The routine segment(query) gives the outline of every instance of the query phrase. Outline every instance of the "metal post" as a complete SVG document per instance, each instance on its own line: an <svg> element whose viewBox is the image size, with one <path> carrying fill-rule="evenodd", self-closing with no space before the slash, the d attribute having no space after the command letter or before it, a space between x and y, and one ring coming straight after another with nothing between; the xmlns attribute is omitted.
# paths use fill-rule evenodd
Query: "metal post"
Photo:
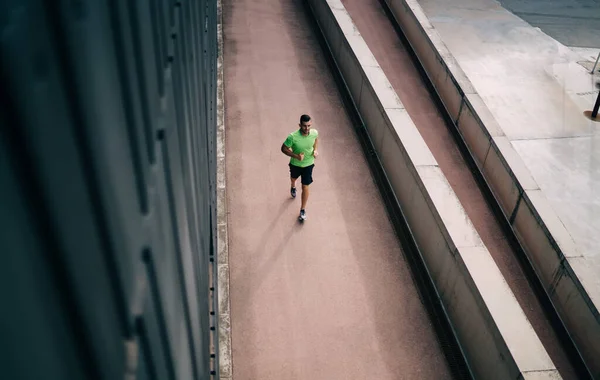
<svg viewBox="0 0 600 380"><path fill-rule="evenodd" d="M598 56L594 65L591 71L591 74L594 74L594 71L597 65L600 58L600 52L599 52Z"/></svg>
<svg viewBox="0 0 600 380"><path fill-rule="evenodd" d="M599 91L593 110L591 116L592 119L596 119L600 106L600 93Z"/></svg>

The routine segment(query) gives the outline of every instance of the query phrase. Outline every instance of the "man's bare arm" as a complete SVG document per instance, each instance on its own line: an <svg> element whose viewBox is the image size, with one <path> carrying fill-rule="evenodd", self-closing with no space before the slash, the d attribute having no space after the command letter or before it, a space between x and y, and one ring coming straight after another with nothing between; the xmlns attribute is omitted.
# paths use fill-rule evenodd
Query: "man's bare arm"
<svg viewBox="0 0 600 380"><path fill-rule="evenodd" d="M313 155L315 158L318 157L318 149L317 151L318 147L318 136L315 140L315 142L313 146Z"/></svg>
<svg viewBox="0 0 600 380"><path fill-rule="evenodd" d="M294 154L291 148L288 147L284 144L282 144L281 149L282 153L286 154L285 155L296 159L302 161L303 159L304 154L303 153L299 154Z"/></svg>

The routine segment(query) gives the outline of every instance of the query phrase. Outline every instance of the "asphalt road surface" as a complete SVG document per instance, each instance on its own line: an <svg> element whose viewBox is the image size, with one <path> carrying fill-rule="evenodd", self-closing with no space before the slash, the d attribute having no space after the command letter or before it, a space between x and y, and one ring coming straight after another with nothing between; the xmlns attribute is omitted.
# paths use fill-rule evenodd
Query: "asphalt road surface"
<svg viewBox="0 0 600 380"><path fill-rule="evenodd" d="M500 0L501 5L533 26L538 27L545 33L565 45L573 47L600 48L600 0Z"/></svg>

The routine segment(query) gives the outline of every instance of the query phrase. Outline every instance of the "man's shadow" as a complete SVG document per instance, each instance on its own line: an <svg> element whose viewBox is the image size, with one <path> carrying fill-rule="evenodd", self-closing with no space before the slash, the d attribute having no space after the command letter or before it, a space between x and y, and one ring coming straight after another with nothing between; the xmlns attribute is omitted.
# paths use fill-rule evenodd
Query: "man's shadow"
<svg viewBox="0 0 600 380"><path fill-rule="evenodd" d="M276 226L282 223L282 216L289 214L285 212L294 204L294 199L290 198L284 201L279 208L275 217L265 229L255 247L250 254L250 260L260 262L256 265L252 265L248 268L253 273L249 273L245 269L240 276L249 277L244 283L244 289L239 312L244 312L248 303L252 302L252 297L260 287L265 279L272 271L278 260L283 256L285 246L287 245L294 234L302 228L303 224L299 221L297 217L286 226L288 227L283 227L284 233L279 244L273 248L268 256L261 255L265 250L270 239L274 238L273 234Z"/></svg>

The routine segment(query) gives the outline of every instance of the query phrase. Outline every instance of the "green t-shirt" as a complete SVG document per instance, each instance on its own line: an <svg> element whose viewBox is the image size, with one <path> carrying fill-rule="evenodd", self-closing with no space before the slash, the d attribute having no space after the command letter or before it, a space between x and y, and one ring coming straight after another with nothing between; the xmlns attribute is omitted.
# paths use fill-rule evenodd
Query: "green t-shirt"
<svg viewBox="0 0 600 380"><path fill-rule="evenodd" d="M315 141L318 136L318 131L315 129L311 129L308 136L303 136L299 129L289 134L284 143L284 145L292 149L293 153L296 154L304 153L304 159L300 161L292 157L290 159L290 163L295 166L304 167L311 166L314 162L313 149Z"/></svg>

